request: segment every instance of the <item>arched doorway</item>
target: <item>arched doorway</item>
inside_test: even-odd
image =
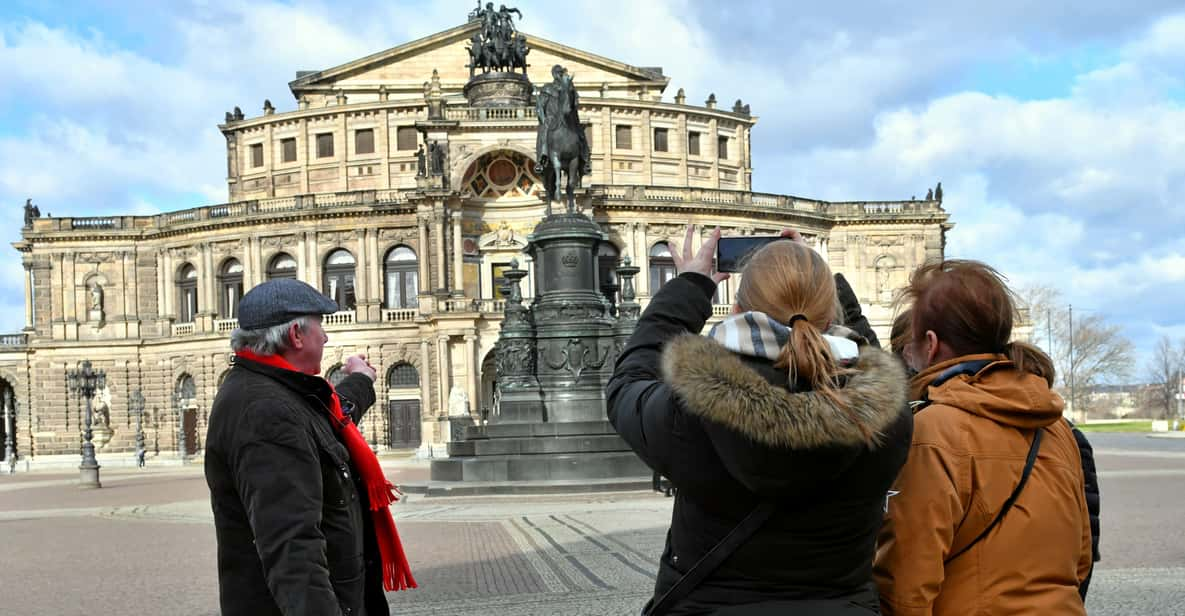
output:
[[[405,362],[399,362],[392,366],[387,372],[388,398],[388,413],[387,445],[393,449],[419,448],[421,442],[421,419],[420,378],[415,366]]]
[[[483,420],[497,416],[497,396],[496,349],[491,349],[484,358],[480,367],[480,412]]]
[[[199,447],[198,436],[198,410],[196,396],[196,384],[192,376],[188,374],[182,374],[177,380],[174,393],[178,425],[178,435],[179,453],[184,456],[196,454]]]

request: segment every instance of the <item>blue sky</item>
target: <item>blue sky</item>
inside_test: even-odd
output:
[[[672,79],[668,98],[681,86],[695,102],[714,92],[722,102],[743,98],[761,118],[754,136],[755,190],[840,200],[910,198],[941,179],[956,228],[949,237],[948,256],[983,259],[1004,271],[1016,285],[1050,283],[1075,305],[1121,325],[1143,355],[1161,334],[1185,339],[1185,99],[1185,9],[1175,2],[1115,2],[851,3],[813,7],[781,2],[724,3],[679,1],[575,0],[560,12],[553,3],[521,2],[524,31],[636,65],[661,66]],[[325,68],[460,24],[471,7],[469,2],[121,2],[17,2],[0,4],[0,221],[8,242],[16,241],[25,197],[58,216],[157,212],[225,201],[224,144],[216,126],[225,111],[237,105],[253,116],[267,97],[282,111],[296,106],[286,86],[297,70]],[[23,323],[21,270],[16,252],[0,262],[0,331],[17,330]]]

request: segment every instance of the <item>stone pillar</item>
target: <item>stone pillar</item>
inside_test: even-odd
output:
[[[420,387],[421,409],[421,438],[420,457],[435,457],[438,450],[442,455],[446,450],[447,438],[441,438],[443,428],[439,420],[439,414],[432,412],[431,400],[430,357],[430,340],[425,336],[420,339]]]
[[[381,309],[383,302],[382,272],[384,255],[379,252],[377,229],[367,229],[365,236],[368,248],[368,252],[373,262],[364,275],[369,276],[371,302],[368,307],[368,321],[381,321]]]
[[[453,276],[451,283],[453,296],[464,296],[463,277],[463,253],[462,220],[463,214],[459,205],[456,210],[452,212],[451,216],[452,220],[452,240]]]
[[[370,262],[372,258],[369,253],[366,243],[367,228],[362,228],[356,249],[355,280],[356,304],[355,314],[357,320],[364,321],[368,319],[368,309],[372,304],[372,295],[367,274],[371,266]]]
[[[205,331],[212,331],[212,319],[218,312],[218,298],[215,289],[216,284],[215,277],[215,268],[213,260],[212,247],[209,242],[202,242],[200,246],[201,270],[202,274],[199,289],[199,297],[198,304],[200,308],[199,313],[204,314],[205,318],[198,319],[200,328]]]
[[[644,222],[638,222],[634,224],[634,245],[635,249],[634,262],[640,269],[637,275],[636,287],[638,294],[649,297],[649,248],[647,238],[647,224]]]
[[[424,293],[431,289],[429,237],[428,234],[428,225],[429,221],[426,217],[420,216],[417,221],[419,239],[418,246],[418,252],[419,284],[420,293]]]
[[[438,386],[437,393],[438,408],[436,413],[440,416],[447,416],[448,412],[447,404],[449,395],[449,348],[448,350],[449,336],[446,334],[437,334],[437,382]]]
[[[709,143],[705,145],[709,148],[709,154],[712,165],[711,170],[711,178],[712,186],[716,188],[720,188],[720,177],[718,141],[719,136],[717,132],[718,123],[716,118],[714,117],[709,120],[709,126],[707,134],[709,137]],[[706,144],[701,144],[701,155],[703,152],[703,146]],[[642,271],[646,271],[645,266]]]
[[[477,370],[476,347],[477,334],[475,330],[469,330],[464,334],[465,352],[465,356],[467,375],[466,388],[471,410],[479,413],[478,385]]]
[[[167,248],[162,253],[163,263],[163,294],[164,316],[168,318],[175,319],[177,315],[174,307],[176,299],[175,287],[174,282],[173,259],[171,254]]]
[[[26,321],[24,329],[27,331],[34,329],[33,310],[33,304],[32,263],[26,260],[23,264],[24,270],[24,287],[25,309],[25,317]]]
[[[447,283],[445,229],[445,215],[442,204],[438,204],[436,207],[432,217],[433,227],[433,231],[435,238],[434,246],[436,267],[438,278],[435,282],[435,289],[436,293],[441,294],[447,293]]]

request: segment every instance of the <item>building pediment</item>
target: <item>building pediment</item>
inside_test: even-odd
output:
[[[328,69],[302,74],[288,85],[297,99],[305,96],[311,99],[341,92],[357,103],[369,97],[378,98],[380,92],[391,98],[417,98],[422,96],[424,83],[430,80],[434,69],[439,75],[445,95],[460,94],[470,76],[468,67],[470,39],[480,26],[476,21]],[[528,55],[528,77],[536,84],[551,81],[550,68],[560,63],[573,75],[578,88],[587,91],[606,90],[606,95],[635,97],[644,89],[652,95],[663,92],[669,80],[659,68],[642,68],[569,47],[523,32],[531,49]]]

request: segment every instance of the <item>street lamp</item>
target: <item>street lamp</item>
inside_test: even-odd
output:
[[[80,365],[80,369],[67,371],[67,380],[69,389],[77,395],[81,395],[85,400],[85,420],[83,436],[84,441],[81,447],[82,461],[80,465],[80,487],[87,488],[100,488],[99,473],[100,468],[95,457],[94,448],[92,441],[92,400],[96,392],[106,386],[106,376],[103,370],[94,370],[89,360],[83,360]]]
[[[145,464],[146,449],[145,448],[145,437],[143,429],[143,417],[145,400],[140,390],[138,388],[130,395],[129,404],[136,417],[136,434],[135,438],[136,450],[136,460],[138,468],[143,468]]]

